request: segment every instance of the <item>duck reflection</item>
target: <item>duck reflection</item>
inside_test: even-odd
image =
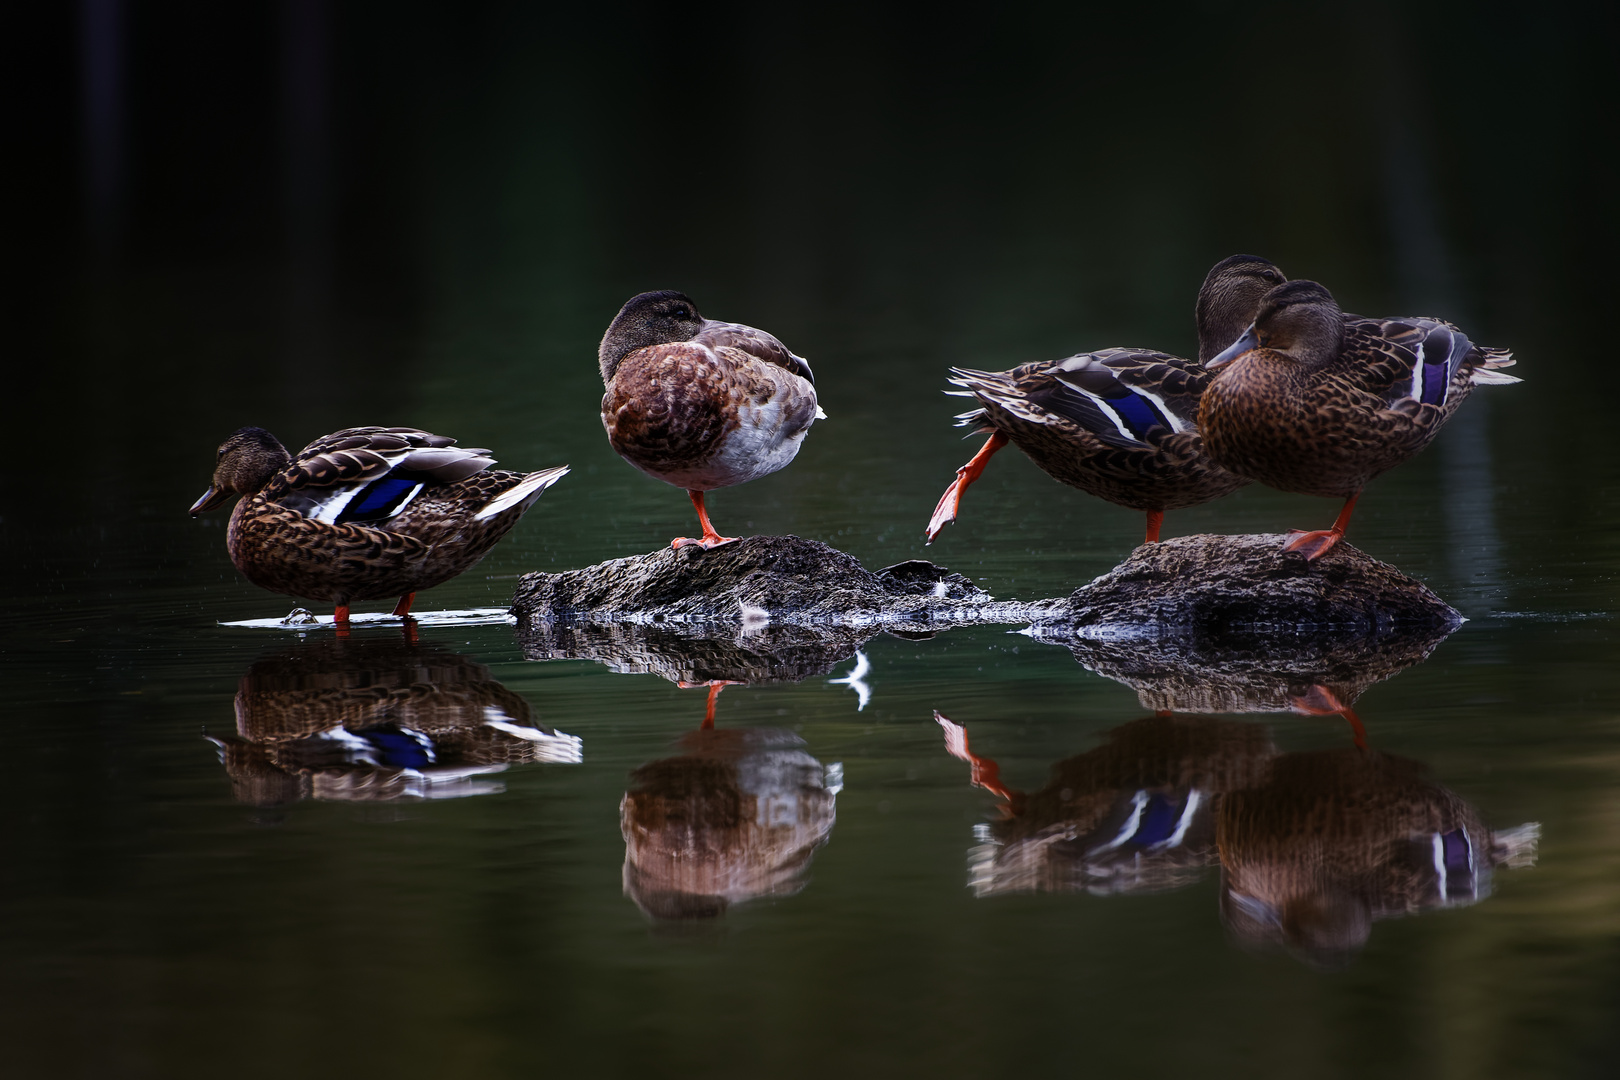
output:
[[[1221,916],[1235,940],[1248,947],[1281,947],[1317,967],[1343,966],[1367,942],[1374,921],[1436,908],[1469,905],[1489,896],[1494,868],[1533,865],[1540,826],[1533,824],[1494,833],[1465,801],[1433,780],[1422,763],[1363,747],[1279,753],[1262,723],[1163,713],[1108,731],[1101,746],[1056,764],[1045,787],[1027,794],[1003,785],[996,762],[970,750],[966,730],[937,712],[948,752],[971,763],[973,782],[1004,799],[1003,818],[979,830],[981,843],[970,852],[970,884],[977,896],[1029,891],[1084,891],[1096,894],[1149,892],[1188,884],[1218,865]]]
[[[1438,908],[1470,905],[1490,895],[1492,870],[1533,864],[1539,826],[1532,824],[1501,832],[1490,831],[1465,801],[1430,778],[1423,764],[1385,753],[1347,748],[1280,755],[1272,761],[1263,782],[1225,795],[1216,821],[1221,870],[1220,910],[1223,922],[1238,941],[1252,947],[1282,947],[1317,967],[1343,967],[1367,941],[1374,921]]]
[[[759,897],[782,897],[799,892],[813,853],[828,840],[835,818],[835,798],[841,789],[842,765],[821,766],[794,732],[779,729],[717,730],[707,726],[682,737],[678,755],[647,763],[634,771],[620,807],[621,829],[626,845],[623,879],[625,894],[655,920],[711,919],[724,913],[731,905]]]
[[[1252,723],[1187,716],[1153,716],[1109,731],[1102,746],[1056,763],[1045,786],[1029,794],[1003,786],[996,762],[970,751],[965,729],[936,712],[949,752],[971,764],[974,782],[1004,799],[1004,817],[981,833],[985,842],[972,851],[969,880],[977,896],[1026,891],[1085,891],[1100,894],[1155,891],[1188,884],[1216,862],[1214,809],[1221,794],[1258,783],[1276,752],[1266,728]]]
[[[257,806],[276,806],[307,798],[347,801],[379,801],[458,797],[499,792],[503,785],[485,778],[512,765],[536,762],[579,763],[582,759],[581,739],[534,724],[527,701],[498,682],[483,665],[434,645],[386,640],[340,639],[309,642],[260,658],[241,679],[235,701],[236,735],[215,741],[238,800]]]

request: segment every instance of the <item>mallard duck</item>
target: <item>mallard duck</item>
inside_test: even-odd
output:
[[[489,469],[495,462],[488,450],[456,447],[454,439],[403,426],[348,428],[316,440],[292,458],[273,434],[255,426],[237,430],[219,447],[212,485],[190,509],[192,516],[217,508],[234,495],[242,496],[230,518],[226,545],[232,562],[249,581],[270,591],[334,603],[336,625],[347,626],[352,602],[399,596],[393,615],[407,616],[417,591],[438,585],[475,566],[545,490],[569,471],[567,465],[526,474]]]
[[[964,389],[952,393],[977,399],[981,407],[958,417],[958,425],[991,434],[979,453],[962,469],[938,503],[925,532],[928,544],[956,517],[963,493],[982,473],[990,457],[1011,441],[1052,478],[1121,506],[1147,512],[1146,542],[1157,542],[1164,511],[1205,503],[1249,483],[1219,466],[1204,453],[1196,420],[1199,399],[1210,378],[1202,365],[1249,322],[1266,291],[1287,279],[1273,263],[1255,256],[1234,255],[1213,266],[1200,289],[1195,311],[1199,340],[1199,362],[1145,349],[1114,348],[992,372],[953,367],[951,383]]]
[[[783,468],[794,458],[812,422],[826,417],[818,405],[811,367],[774,337],[753,327],[704,319],[687,296],[676,291],[654,291],[632,297],[613,320],[599,347],[599,366],[606,389],[600,412],[611,445],[625,460],[648,475],[686,490],[697,512],[702,529],[701,538],[676,538],[671,546],[701,545],[705,550],[737,538],[720,536],[708,519],[705,492],[754,480]]]
[[[1199,422],[1208,454],[1230,471],[1284,491],[1345,499],[1341,513],[1330,530],[1293,531],[1284,546],[1313,560],[1327,553],[1344,534],[1359,495],[1369,481],[1424,449],[1476,385],[1502,385],[1522,381],[1497,370],[1514,364],[1510,351],[1477,346],[1456,326],[1435,318],[1367,318],[1344,314],[1328,290],[1314,281],[1299,280],[1278,286],[1266,295],[1249,329],[1207,365],[1215,373],[1200,405]]]

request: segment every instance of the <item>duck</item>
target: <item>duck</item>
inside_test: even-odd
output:
[[[626,302],[608,327],[599,347],[599,366],[605,388],[600,414],[612,448],[631,465],[652,477],[686,490],[699,518],[701,537],[676,537],[670,546],[679,549],[693,544],[707,550],[738,538],[721,536],[709,520],[704,493],[773,474],[793,461],[813,421],[827,418],[819,406],[810,364],[769,333],[749,326],[706,319],[687,295],[670,289],[640,293]]]
[[[946,393],[976,399],[979,407],[956,418],[958,425],[990,436],[977,454],[961,469],[936,506],[924,536],[930,545],[946,525],[956,519],[965,489],[980,477],[990,457],[1011,442],[1052,478],[1120,506],[1147,513],[1145,543],[1157,542],[1165,511],[1206,503],[1236,490],[1250,482],[1214,463],[1203,450],[1196,418],[1200,397],[1210,378],[1203,365],[1251,321],[1263,295],[1287,278],[1273,262],[1256,256],[1237,254],[1223,260],[1208,271],[1194,307],[1200,350],[1197,362],[1141,348],[1110,348],[993,372],[953,367],[950,382],[961,390]]]
[[[227,550],[233,564],[251,583],[271,591],[335,604],[334,625],[346,630],[353,602],[399,596],[393,615],[407,618],[417,592],[444,583],[476,565],[546,490],[570,471],[568,465],[527,473],[490,469],[496,462],[488,449],[456,447],[454,439],[414,428],[369,426],[344,429],[315,440],[293,457],[273,434],[262,428],[244,426],[219,445],[212,485],[189,509],[193,518],[240,496],[227,527]]]
[[[1313,561],[1330,551],[1344,535],[1357,501],[1367,483],[1425,448],[1477,385],[1505,385],[1522,381],[1499,370],[1515,363],[1509,351],[1475,345],[1457,326],[1438,318],[1370,318],[1344,314],[1330,292],[1316,281],[1298,280],[1278,285],[1265,295],[1249,328],[1206,365],[1213,374],[1199,405],[1198,420],[1206,453],[1225,470],[1283,491],[1343,499],[1342,511],[1329,530],[1291,531],[1283,547]]]

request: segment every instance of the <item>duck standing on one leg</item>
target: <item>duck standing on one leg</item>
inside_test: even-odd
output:
[[[674,547],[696,544],[708,549],[736,538],[720,536],[708,519],[704,499],[706,491],[743,483],[773,473],[792,461],[813,421],[822,418],[809,364],[768,333],[747,326],[704,319],[684,293],[657,290],[635,296],[625,304],[606,331],[598,354],[606,391],[601,404],[602,421],[615,452],[646,474],[686,490],[698,514],[703,536],[673,540]]]
[[[488,469],[495,463],[488,450],[456,447],[454,439],[411,428],[363,427],[346,429],[314,441],[293,458],[269,431],[251,426],[235,432],[220,446],[212,486],[189,510],[193,516],[218,507],[233,495],[242,496],[230,518],[226,546],[233,564],[252,583],[275,592],[334,603],[336,624],[346,627],[352,602],[399,596],[394,615],[407,616],[416,591],[434,587],[475,566],[544,491],[570,470],[563,466],[526,474]]]
[[[1212,267],[1199,292],[1195,313],[1200,345],[1198,363],[1144,349],[1114,348],[992,372],[953,368],[952,384],[965,388],[958,395],[976,398],[981,407],[958,417],[959,425],[990,433],[990,439],[957,476],[938,503],[925,533],[928,544],[956,517],[964,491],[980,476],[991,455],[1011,441],[1047,474],[1064,483],[1121,506],[1147,513],[1146,542],[1157,542],[1164,511],[1201,504],[1227,494],[1250,482],[1216,465],[1203,451],[1196,421],[1199,399],[1210,378],[1203,365],[1250,322],[1265,292],[1287,279],[1273,263],[1255,256],[1235,255]]]
[[[1343,314],[1331,294],[1317,282],[1300,280],[1278,286],[1266,295],[1250,328],[1207,366],[1215,373],[1203,396],[1198,419],[1207,453],[1228,470],[1284,491],[1346,500],[1332,529],[1293,533],[1285,546],[1314,560],[1332,548],[1344,534],[1357,499],[1369,481],[1425,448],[1476,385],[1500,385],[1522,381],[1497,370],[1514,364],[1510,352],[1475,345],[1456,326],[1431,318],[1370,319]]]

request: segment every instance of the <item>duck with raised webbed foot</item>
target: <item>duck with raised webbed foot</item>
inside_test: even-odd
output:
[[[293,457],[269,431],[249,426],[232,434],[219,448],[212,486],[189,510],[193,516],[218,507],[234,495],[242,496],[228,522],[227,549],[234,566],[252,583],[275,592],[334,603],[334,623],[346,628],[352,602],[398,596],[393,615],[407,617],[417,591],[439,585],[476,565],[546,489],[569,471],[567,465],[526,474],[489,468],[496,463],[488,450],[454,446],[456,440],[407,427],[348,428],[314,441]]]
[[[1371,480],[1425,448],[1476,385],[1500,385],[1521,381],[1498,370],[1515,363],[1508,351],[1475,346],[1457,326],[1431,317],[1375,319],[1344,315],[1328,290],[1313,281],[1293,281],[1269,291],[1247,331],[1207,365],[1214,374],[1199,407],[1198,421],[1208,455],[1229,471],[1283,491],[1345,499],[1340,515],[1330,530],[1294,531],[1285,546],[1313,561],[1331,549],[1343,536],[1359,494]]]
[[[626,461],[650,476],[686,490],[700,519],[701,537],[674,539],[672,547],[698,545],[708,549],[736,538],[721,536],[710,523],[705,503],[706,491],[739,484],[779,471],[795,457],[812,422],[826,417],[819,407],[810,366],[769,333],[747,326],[705,319],[685,294],[667,290],[642,293],[626,302],[606,332],[599,349],[599,365],[605,388],[600,414],[611,445]]]
[[[1011,441],[1052,478],[1119,505],[1147,513],[1146,542],[1157,542],[1164,511],[1206,503],[1249,483],[1219,466],[1204,454],[1196,421],[1199,399],[1210,377],[1202,366],[1250,322],[1262,296],[1286,277],[1272,262],[1253,256],[1235,255],[1212,267],[1200,289],[1195,311],[1199,340],[1198,362],[1151,350],[1118,347],[993,373],[953,367],[951,382],[964,389],[952,393],[976,399],[980,407],[957,418],[959,425],[991,434],[979,453],[960,471],[935,508],[925,535],[930,544],[956,516],[964,492],[982,473],[990,457]]]

